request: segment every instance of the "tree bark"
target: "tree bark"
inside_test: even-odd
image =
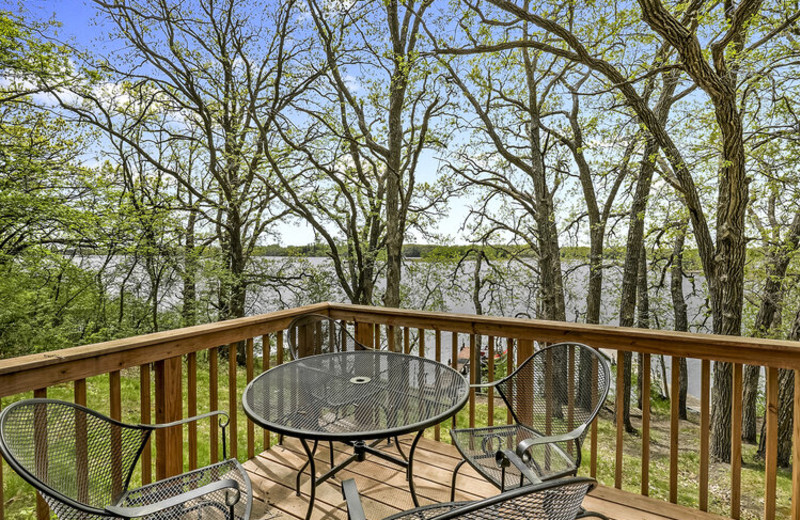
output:
[[[196,310],[197,312],[197,265],[195,233],[196,214],[194,210],[190,209],[188,214],[184,232],[183,257],[183,267],[181,275],[182,281],[182,301],[183,303],[181,313],[183,327],[194,326],[197,322]]]
[[[649,296],[648,295],[648,268],[646,254],[646,248],[642,242],[642,250],[639,256],[639,267],[637,275],[637,321],[636,326],[639,328],[649,328],[650,324]],[[638,408],[642,408],[643,397],[643,392],[650,390],[642,387],[643,378],[642,368],[643,370],[642,354],[638,354],[637,359],[638,365],[637,388],[637,394]]]
[[[675,242],[672,255],[672,265],[670,273],[670,283],[674,314],[674,327],[676,331],[688,331],[688,323],[687,306],[683,290],[683,254],[687,224],[685,221],[679,224],[679,230]],[[679,418],[683,420],[687,419],[688,366],[686,358],[678,358],[679,374]]]

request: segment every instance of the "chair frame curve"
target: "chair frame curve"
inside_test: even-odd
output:
[[[12,403],[0,411],[0,455],[19,476],[39,492],[44,493],[72,508],[88,514],[111,518],[118,517],[128,517],[123,513],[127,508],[113,504],[108,504],[114,511],[98,508],[75,500],[50,486],[18,462],[4,435],[6,421],[13,410],[19,407],[39,404],[48,405],[56,405],[74,409],[118,427],[145,432],[145,436],[136,451],[132,463],[126,473],[119,498],[120,500],[130,492],[130,482],[134,471],[142,455],[153,432],[160,429],[176,426],[218,415],[222,416],[218,424],[223,430],[223,459],[226,459],[225,438],[225,429],[230,418],[225,411],[214,411],[165,424],[129,424],[110,417],[88,407],[68,401],[50,398],[31,398]],[[248,502],[252,500],[252,487],[248,476],[244,474],[247,489],[241,490],[237,486],[238,498],[235,504],[242,499],[242,491],[247,497]],[[173,501],[184,495],[189,495],[193,492],[186,492],[173,497]],[[250,508],[248,504],[246,511],[249,515]],[[198,471],[206,468],[198,468]]]
[[[591,492],[597,485],[597,481],[589,477],[564,477],[518,487],[487,498],[473,501],[438,503],[431,504],[398,513],[385,518],[382,520],[395,520],[428,509],[447,507],[453,507],[449,510],[427,519],[428,520],[449,520],[529,494],[560,487],[564,485],[586,483],[588,487],[586,493]],[[363,510],[357,488],[352,478],[342,482],[342,488],[347,507],[349,520],[367,520]],[[601,515],[596,515],[601,518],[606,518]],[[576,518],[581,518],[581,514]]]
[[[515,424],[521,425],[541,436],[521,441],[514,450],[519,458],[527,460],[526,452],[531,446],[564,442],[574,442],[576,447],[575,464],[575,469],[550,475],[541,479],[546,481],[576,474],[582,460],[581,439],[589,426],[597,417],[610,391],[611,371],[608,357],[600,350],[582,343],[566,341],[548,345],[536,351],[524,361],[510,374],[493,382],[472,384],[470,388],[495,388],[505,403],[511,414]],[[522,421],[512,406],[509,399],[498,386],[513,379],[531,363],[555,349],[566,347],[578,347],[592,353],[598,361],[597,365],[606,383],[597,396],[597,400],[591,412],[583,422],[572,430],[563,434],[551,435],[545,435],[532,425]],[[458,472],[463,464],[468,462],[491,483],[503,490],[505,486],[504,479],[499,485],[476,465],[471,463],[466,455],[462,452],[463,459],[459,462],[454,470],[451,485],[451,500],[453,499]],[[480,431],[482,427],[465,429]],[[461,453],[461,447],[456,442],[456,446]]]

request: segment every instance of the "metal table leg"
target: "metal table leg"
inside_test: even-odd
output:
[[[413,479],[413,459],[416,447],[418,443],[424,432],[424,430],[420,430],[416,435],[411,445],[408,458],[407,475],[407,479],[409,483],[409,487],[414,505],[418,508],[420,506],[415,490]]]
[[[302,474],[305,469],[309,464],[313,464],[314,456],[316,449],[318,445],[318,441],[315,440],[308,459],[301,467],[297,472],[296,481],[296,495],[300,497],[300,482]],[[313,466],[311,472],[314,476],[314,471]],[[304,442],[303,438],[300,440]]]
[[[306,439],[300,438],[301,442],[308,457],[310,469],[310,495],[309,504],[306,516],[306,520],[310,520],[314,504],[316,484],[316,476],[314,458],[314,451],[308,445]],[[298,475],[298,484],[297,493],[299,496],[299,479],[302,472],[302,468]],[[316,440],[313,447],[316,448],[317,442]]]

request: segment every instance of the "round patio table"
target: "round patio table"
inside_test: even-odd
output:
[[[385,351],[362,350],[324,354],[302,358],[271,368],[249,383],[243,394],[244,411],[253,422],[266,429],[288,436],[299,438],[309,460],[300,470],[297,479],[297,490],[299,495],[300,477],[306,466],[310,465],[311,483],[310,500],[306,519],[310,518],[317,486],[354,461],[362,461],[368,453],[405,467],[413,502],[418,506],[413,480],[413,454],[425,428],[441,422],[457,413],[466,403],[469,393],[469,384],[463,376],[447,365],[421,357]],[[314,452],[318,441],[344,442],[353,446],[355,453],[317,478],[314,462]],[[374,447],[380,440],[416,432],[407,457],[399,450],[402,460]],[[313,449],[307,441],[314,441]]]

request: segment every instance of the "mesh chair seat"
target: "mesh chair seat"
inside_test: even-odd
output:
[[[252,492],[249,477],[238,462],[232,459],[130,490],[129,485],[133,471],[153,431],[160,428],[181,424],[221,413],[215,412],[165,425],[127,425],[81,406],[51,399],[28,399],[11,404],[0,413],[0,452],[11,467],[39,492],[60,520],[86,520],[120,518],[120,512],[108,510],[112,508],[141,508],[137,517],[155,520],[190,519],[248,519],[252,502]],[[123,514],[134,514],[129,510]]]
[[[513,424],[501,426],[471,429],[450,430],[456,447],[464,458],[469,460],[472,466],[485,478],[501,488],[502,472],[496,460],[496,453],[502,449],[514,450],[523,439],[539,439],[544,437],[525,425]],[[526,459],[527,464],[541,480],[546,480],[574,474],[578,468],[575,457],[569,453],[570,447],[568,442],[538,444],[527,451],[531,459]],[[505,469],[507,483],[514,485],[520,481],[521,473],[513,464]]]
[[[416,508],[409,511],[404,511],[388,517],[383,520],[431,520],[437,518],[443,514],[469,503],[470,502],[449,502],[451,503],[437,504],[432,504]]]
[[[573,520],[583,513],[581,505],[586,494],[597,485],[593,478],[571,477],[513,489],[485,499],[471,502],[454,502],[424,506],[391,516],[384,520],[448,520],[454,518],[470,520]],[[354,483],[350,481],[342,482],[348,509],[348,514],[351,520],[366,520]]]
[[[226,479],[232,479],[239,483],[241,490],[247,489],[249,478],[240,463],[233,458],[222,462],[138,488],[125,495],[119,505],[125,507],[140,507],[173,497],[211,483]],[[234,492],[230,490],[219,490],[181,505],[160,512],[154,518],[161,520],[201,518],[205,520],[228,519],[228,509],[225,505],[227,501],[232,501]],[[243,497],[235,504],[235,519],[245,519],[249,517],[248,501]]]

